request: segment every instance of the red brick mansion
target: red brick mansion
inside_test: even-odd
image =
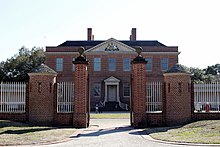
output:
[[[147,81],[153,81],[164,82],[163,73],[175,65],[178,61],[178,56],[180,53],[177,46],[167,46],[155,40],[136,40],[136,28],[132,28],[130,40],[117,40],[113,38],[106,40],[94,40],[94,36],[92,33],[92,29],[88,28],[87,40],[81,41],[66,41],[58,46],[50,47],[46,47],[46,64],[53,69],[58,73],[57,78],[57,82],[68,81],[73,81],[75,67],[72,61],[79,55],[78,51],[79,47],[84,47],[86,51],[84,53],[86,57],[89,62],[88,67],[89,86],[90,104],[91,108],[93,108],[101,101],[105,106],[109,105],[112,110],[121,108],[126,109],[130,103],[131,93],[131,61],[138,55],[135,51],[135,47],[142,47],[143,50],[142,55],[147,62],[146,67],[146,77]]]

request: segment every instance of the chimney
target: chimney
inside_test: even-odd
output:
[[[136,28],[132,28],[130,38],[131,41],[136,41]]]
[[[94,40],[94,35],[92,35],[92,28],[88,28],[87,31],[87,40],[89,41]]]

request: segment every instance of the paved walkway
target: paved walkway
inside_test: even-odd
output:
[[[166,143],[164,143],[152,140],[148,136],[144,134],[142,129],[134,129],[128,125],[130,124],[129,119],[91,119],[90,122],[90,127],[86,129],[82,129],[78,131],[82,132],[77,136],[72,136],[71,139],[65,142],[60,143],[56,144],[44,145],[41,146],[48,147],[100,147],[143,147],[141,146],[148,147],[176,147],[187,146],[185,145],[181,145]]]

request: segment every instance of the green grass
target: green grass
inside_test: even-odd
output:
[[[185,125],[180,127],[172,128],[156,128],[146,129],[146,131],[152,138],[160,140],[178,142],[196,143],[213,144],[220,144],[220,120],[207,120],[205,121],[199,121]]]
[[[18,145],[35,144],[39,144],[51,142],[58,141],[68,138],[76,130],[69,128],[60,128],[44,126],[31,126],[27,124],[23,123],[14,122],[12,121],[0,120],[0,146],[9,145]]]
[[[91,113],[90,116],[90,118],[95,119],[121,119],[119,118],[125,119],[129,119],[130,117],[130,113],[100,113],[102,114],[96,113]]]

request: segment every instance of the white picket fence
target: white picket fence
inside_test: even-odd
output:
[[[0,87],[0,112],[3,113],[23,113],[25,112],[26,98],[26,84],[23,82],[4,82],[6,83],[1,82]]]
[[[59,82],[57,85],[57,112],[60,113],[70,113],[74,111],[74,83],[72,82]]]
[[[163,85],[161,82],[147,82],[146,85],[146,105],[147,113],[161,113],[162,111],[162,103]]]
[[[220,83],[211,83],[207,84],[194,84],[194,104],[195,112],[220,112]]]

